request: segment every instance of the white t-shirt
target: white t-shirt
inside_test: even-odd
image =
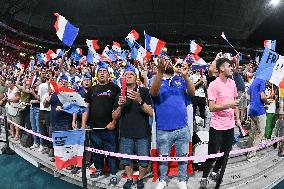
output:
[[[205,97],[205,93],[204,88],[205,87],[201,86],[195,90],[195,96],[200,97]],[[199,75],[193,74],[190,78],[194,85],[200,80],[201,76],[202,75]],[[204,84],[203,84],[204,86],[206,82],[206,78],[203,74]]]
[[[44,107],[43,103],[45,99],[49,96],[48,89],[48,84],[46,83],[42,83],[39,85],[38,94],[40,98],[40,110],[43,110],[50,111],[51,107],[50,109],[50,105],[48,108],[44,108]]]
[[[11,102],[6,104],[7,112],[9,114],[13,116],[16,116],[17,115],[19,110],[20,105],[19,101],[18,103]],[[7,95],[8,99],[12,99],[15,98],[16,94],[16,93],[20,92],[18,88],[16,86],[11,90],[12,89],[8,88],[8,93]]]

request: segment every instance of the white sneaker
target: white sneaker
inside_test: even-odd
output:
[[[159,181],[159,182],[155,189],[164,189],[167,185],[166,181],[163,180]]]
[[[40,145],[39,150],[38,148],[38,152],[42,152],[40,153],[44,152],[45,148],[44,146]]]
[[[177,184],[178,188],[181,189],[188,189],[186,182],[187,181],[179,181]]]
[[[29,148],[31,149],[35,149],[39,147],[40,146],[36,143],[35,143]]]

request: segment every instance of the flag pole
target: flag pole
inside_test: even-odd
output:
[[[85,130],[85,134],[84,149],[83,155],[82,166],[82,177],[83,189],[87,189],[87,181],[86,166],[86,149],[88,145],[89,141],[88,132],[88,130]]]

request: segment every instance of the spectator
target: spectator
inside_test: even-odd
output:
[[[251,119],[251,128],[249,136],[250,140],[250,145],[253,146],[258,146],[264,137],[266,122],[266,113],[265,104],[269,104],[269,102],[266,97],[265,92],[266,87],[265,85],[265,81],[257,78],[256,77],[249,88],[248,92],[250,101],[250,104],[249,115]],[[251,162],[257,160],[256,151],[253,152],[249,152],[247,156],[247,160]]]
[[[220,152],[228,152],[232,149],[234,133],[235,122],[234,117],[234,112],[236,116],[237,125],[241,125],[237,108],[238,104],[237,95],[237,89],[234,81],[229,78],[233,75],[231,61],[226,58],[220,58],[216,60],[216,68],[219,72],[218,76],[215,80],[210,83],[208,90],[208,94],[209,108],[212,113],[211,117],[209,135],[208,154],[216,154],[220,149]],[[208,180],[207,178],[214,162],[216,161],[213,171],[210,175],[210,178],[215,181],[217,181],[219,176],[219,171],[221,167],[224,157],[217,158],[219,159],[213,158],[207,159],[204,165],[203,174],[202,178],[200,182],[200,189],[206,189],[208,184]]]
[[[116,121],[112,119],[112,112],[114,108],[115,99],[119,95],[120,91],[119,87],[113,83],[109,81],[110,74],[109,73],[107,64],[103,62],[98,63],[97,72],[98,84],[90,88],[85,99],[88,105],[88,111],[83,114],[82,119],[82,128],[86,128],[87,115],[89,115],[89,119],[91,124],[92,131],[91,132],[91,146],[94,148],[104,150],[111,152],[115,152],[117,143],[116,140]],[[96,168],[96,172],[91,174],[91,178],[97,178],[103,175],[103,171],[104,159],[103,155],[97,154],[93,154],[93,161]],[[110,185],[117,185],[118,181],[116,174],[117,173],[116,162],[116,158],[112,157],[107,158],[111,174]]]
[[[147,88],[137,86],[136,81],[137,76],[136,75],[134,67],[130,66],[130,67],[126,69],[124,73],[124,77],[126,77],[127,93],[127,98],[120,96],[116,101],[116,109],[113,113],[113,119],[118,120],[119,118],[120,144],[120,153],[125,154],[133,155],[134,154],[141,156],[149,156],[150,144],[150,138],[151,134],[149,122],[149,116],[153,116],[153,109],[151,106],[151,100],[149,92]],[[127,182],[123,185],[123,189],[130,189],[133,183],[132,177],[133,175],[133,164],[132,160],[128,159],[122,159],[121,163],[124,167],[128,177]],[[139,161],[139,176],[137,182],[137,189],[144,189],[143,179],[147,171],[148,161]]]
[[[186,94],[193,96],[195,91],[194,86],[188,76],[188,70],[184,69],[180,72],[182,76],[176,76],[172,77],[174,73],[172,64],[170,59],[167,57],[164,59],[158,59],[158,71],[150,89],[153,100],[156,118],[157,132],[157,144],[159,155],[164,157],[168,156],[172,145],[175,144],[176,154],[178,157],[187,156],[189,147],[190,133],[187,124]],[[168,162],[160,162],[159,166],[160,180],[156,188],[157,189],[162,189],[166,187],[168,179],[167,175],[168,167]],[[186,184],[187,172],[187,162],[179,162],[178,171],[179,169],[178,181],[179,179],[178,186],[181,189],[187,188]]]

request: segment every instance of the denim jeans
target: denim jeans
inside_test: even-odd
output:
[[[39,122],[39,107],[31,107],[30,110],[30,121],[32,129],[32,131],[39,133],[40,133]],[[42,140],[44,139],[39,139],[39,137],[38,137],[34,135],[33,134],[34,143],[40,144],[39,143],[39,141],[42,145]]]
[[[92,130],[91,133],[91,139],[90,137],[91,147],[93,148],[107,151],[112,152],[116,152],[116,138],[115,131],[105,130]],[[97,170],[103,170],[104,160],[104,156],[100,154],[94,153],[92,155],[93,162]],[[115,157],[107,157],[107,159],[108,165],[110,169],[110,173],[113,175],[117,174],[116,159]]]
[[[186,126],[183,128],[169,131],[157,130],[157,143],[158,151],[159,155],[164,157],[169,156],[171,147],[174,143],[176,150],[176,156],[179,157],[185,157],[188,155],[190,136],[189,128]],[[186,181],[187,177],[187,163],[189,162],[185,161],[187,162],[178,162],[178,172],[179,170],[178,179],[180,181]],[[159,165],[160,180],[168,181],[167,171],[168,173],[168,162],[160,162]]]
[[[125,154],[132,155],[145,156],[149,156],[150,142],[150,138],[139,138],[137,139],[133,138],[129,138],[121,137],[120,142],[120,153]],[[120,163],[125,166],[134,164],[133,163],[133,160],[129,159],[126,159],[122,158]],[[140,161],[139,159],[138,165],[142,167],[147,167],[148,163],[147,161]]]

